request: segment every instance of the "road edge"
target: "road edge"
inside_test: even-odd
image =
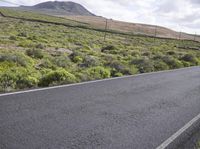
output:
[[[193,136],[193,135],[196,131],[196,130],[200,128],[200,112],[199,114],[186,124],[180,129],[165,141],[155,149],[176,149],[180,147],[178,146],[180,146],[187,140]]]
[[[141,76],[154,74],[165,73],[170,72],[183,70],[192,68],[196,68],[200,67],[200,66],[194,66],[190,67],[187,67],[176,69],[167,70],[154,72],[146,73],[131,75],[119,77],[110,78],[98,80],[83,82],[71,84],[62,85],[49,87],[41,88],[32,89],[20,91],[15,92],[5,93],[0,94],[0,97],[5,96],[20,94],[32,92],[42,91],[46,90],[55,89],[61,88],[74,86],[81,85],[89,84],[94,83],[106,81],[113,80],[122,79],[126,78],[137,77]]]

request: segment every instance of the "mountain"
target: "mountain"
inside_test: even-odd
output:
[[[153,25],[135,23],[131,23],[119,21],[111,19],[107,19],[104,17],[97,16],[92,13],[80,4],[68,1],[47,1],[49,2],[40,3],[36,5],[32,6],[9,7],[6,7],[6,8],[28,12],[29,11],[34,12],[38,12],[41,14],[45,14],[63,18],[70,20],[68,19],[81,23],[89,25],[91,27],[99,29],[105,29],[106,19],[107,21],[107,26],[109,30],[117,31],[127,33],[131,33],[144,35],[155,36],[163,38],[187,39],[190,40],[200,40],[200,36],[199,35],[195,35],[189,34],[182,32],[177,32],[171,29],[165,27]]]
[[[76,3],[69,1],[50,1],[46,2],[40,3],[39,4],[32,6],[20,6],[19,9],[30,10],[44,13],[54,15],[73,15],[90,16],[95,16],[94,14],[89,11],[83,6],[77,3]]]

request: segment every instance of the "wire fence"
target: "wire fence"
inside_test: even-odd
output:
[[[104,42],[106,39],[107,33],[113,31],[113,32],[117,31],[118,32],[130,34],[134,35],[147,36],[154,38],[154,39],[159,38],[166,38],[184,40],[189,40],[196,41],[200,42],[200,36],[195,33],[196,34],[189,34],[181,32],[177,32],[164,27],[162,27],[154,25],[138,24],[130,23],[126,23],[109,19],[105,19],[102,17],[97,18],[93,17],[89,18],[91,17],[87,18],[83,18],[82,20],[78,19],[77,21],[82,21],[86,23],[88,23],[95,28],[105,32],[104,37]],[[19,4],[5,0],[0,0],[0,2],[2,2],[18,6],[20,6],[20,4]],[[77,17],[73,18],[76,19],[76,18]]]
[[[189,34],[182,32],[177,32],[167,28],[154,25],[139,24],[127,23],[122,22],[118,21],[115,21],[111,19],[107,19],[103,22],[105,22],[105,30],[115,30],[124,32],[128,33],[132,33],[134,35],[141,35],[153,37],[156,39],[157,38],[166,38],[182,40],[189,40],[196,41],[200,42],[200,36],[195,33],[193,34]]]

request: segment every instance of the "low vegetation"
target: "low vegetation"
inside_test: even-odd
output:
[[[104,42],[104,33],[91,30],[44,23],[11,18],[1,17],[0,22],[0,91],[5,92],[31,88],[43,87],[66,84],[85,81],[128,75],[179,68],[200,65],[200,51],[191,48],[196,47],[200,48],[200,43],[191,41],[184,41],[165,39],[155,39],[147,37],[134,36],[108,33]],[[43,15],[32,14],[38,19],[43,19]],[[191,47],[187,49],[184,47]]]
[[[200,149],[200,141],[198,141],[197,144],[197,149]]]

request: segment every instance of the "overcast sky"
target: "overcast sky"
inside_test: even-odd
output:
[[[182,31],[190,33],[195,33],[200,34],[200,0],[70,0],[79,3],[86,7],[89,10],[97,15],[103,16],[109,18],[130,22],[139,23],[152,24],[164,26],[173,29],[177,31]],[[24,5],[32,5],[49,0],[6,0],[4,1],[9,1],[13,3]],[[0,0],[0,6],[11,5],[7,3],[3,2],[4,0]]]

